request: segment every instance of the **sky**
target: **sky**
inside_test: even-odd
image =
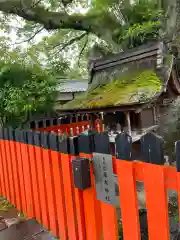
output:
[[[17,43],[22,41],[22,39],[19,39],[16,30],[18,24],[18,28],[21,23],[23,27],[23,23],[24,24],[22,19],[19,17],[14,17],[14,19],[12,18],[11,22],[10,20],[10,24],[12,27],[11,32],[8,34],[6,33],[2,30],[0,30],[0,36],[5,36],[9,37],[10,41],[12,45],[12,46]],[[85,14],[88,10],[92,0],[87,0],[87,8],[81,6],[83,5],[79,4],[76,4],[76,6],[73,6],[73,10],[72,8],[69,8],[69,12],[72,14],[73,13],[78,13]],[[49,32],[45,30],[38,34],[37,34],[33,40],[36,44],[37,43],[42,40],[42,38],[49,35]],[[27,48],[28,44],[27,42],[23,42],[20,46],[23,48]]]

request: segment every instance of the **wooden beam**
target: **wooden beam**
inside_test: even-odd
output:
[[[132,133],[131,128],[130,116],[130,112],[126,112],[125,115],[126,115],[126,119],[128,130],[128,134],[131,136]]]

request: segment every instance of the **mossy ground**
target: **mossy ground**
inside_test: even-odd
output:
[[[2,197],[0,197],[0,213],[3,212],[8,212],[6,213],[10,212],[14,215],[12,216],[17,215],[18,219],[23,220],[27,219],[26,218],[26,216],[22,213],[17,210],[14,206],[5,199]]]
[[[0,211],[5,212],[7,212],[13,208],[15,208],[11,205],[13,204],[11,204],[7,201],[3,199],[1,200],[0,201]]]
[[[98,107],[117,106],[123,104],[139,102],[145,102],[149,100],[154,97],[156,93],[160,91],[162,86],[162,82],[161,81],[156,74],[156,73],[151,70],[146,70],[142,72],[131,73],[116,80],[114,80],[109,83],[105,85],[102,85],[93,90],[90,91],[78,97],[74,100],[64,105],[64,108],[68,109],[69,108],[89,108]]]

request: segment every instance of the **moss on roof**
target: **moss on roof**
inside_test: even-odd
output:
[[[142,102],[140,103],[146,102],[155,96],[161,90],[162,86],[162,82],[157,75],[153,70],[146,70],[139,72],[138,71],[132,73],[128,72],[129,73],[104,85],[99,86],[95,89],[87,91],[86,93],[79,96],[74,100],[64,105],[63,108],[68,109],[86,108],[103,107],[113,106],[124,105],[124,104]]]

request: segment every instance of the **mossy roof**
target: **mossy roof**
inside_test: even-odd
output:
[[[122,77],[113,80],[106,84],[98,86],[94,89],[90,90],[83,94],[77,97],[73,101],[69,102],[62,107],[65,109],[79,109],[79,108],[83,109],[100,107],[117,106],[128,104],[148,102],[151,99],[156,96],[156,94],[160,92],[162,88],[162,82],[155,72],[152,70],[143,70],[145,71],[129,73],[124,76],[120,76]]]

